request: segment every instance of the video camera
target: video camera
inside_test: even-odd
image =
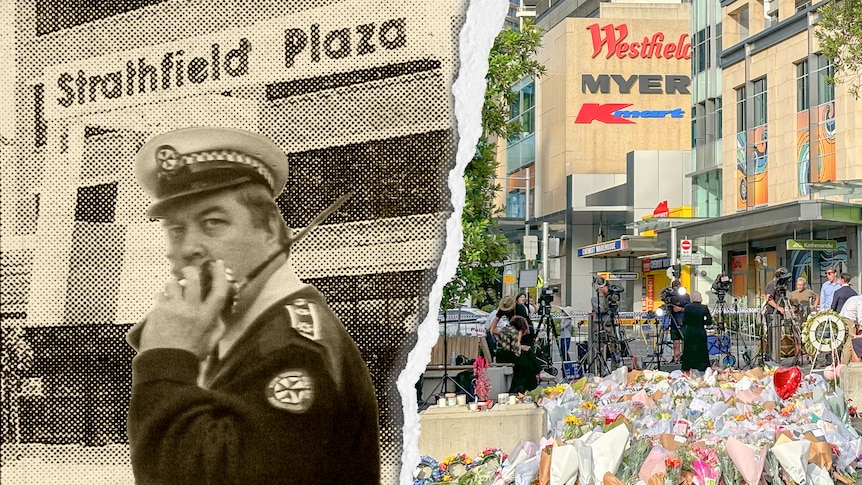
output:
[[[719,273],[716,277],[712,285],[711,290],[713,293],[717,295],[720,299],[730,291],[732,283],[732,278],[724,273]]]
[[[543,315],[550,314],[551,306],[554,299],[554,294],[559,292],[559,289],[554,287],[549,287],[547,288],[541,288],[538,295],[539,307],[539,313]]]
[[[607,300],[608,308],[611,312],[615,312],[619,307],[619,303],[621,298],[621,294],[626,290],[620,286],[612,284],[608,284],[608,291]]]
[[[774,274],[776,279],[775,284],[775,299],[779,300],[786,297],[792,283],[793,276],[785,267],[779,267]]]

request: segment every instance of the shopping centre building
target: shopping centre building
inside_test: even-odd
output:
[[[288,155],[291,175],[278,202],[290,228],[302,228],[343,193],[354,192],[353,198],[290,251],[298,276],[319,288],[353,337],[370,368],[378,395],[385,478],[395,478],[401,463],[403,404],[395,383],[416,340],[416,328],[427,313],[427,300],[445,240],[445,219],[451,211],[446,179],[454,163],[455,124],[451,92],[457,60],[456,41],[463,14],[455,2],[373,6],[367,2],[321,0],[288,7],[284,2],[221,2],[216,10],[201,2],[152,1],[107,3],[101,7],[65,9],[63,2],[16,2],[15,134],[2,144],[2,306],[4,331],[17,325],[36,357],[22,368],[23,395],[15,397],[21,420],[13,427],[4,419],[4,441],[97,444],[124,442],[132,353],[122,336],[145,312],[169,275],[161,226],[144,215],[150,200],[134,180],[131,164],[139,146],[152,135],[175,128],[198,125],[235,127],[259,132],[273,139]]]
[[[666,269],[684,237],[693,242],[696,265],[683,265],[683,284],[707,293],[715,277],[724,272],[734,277],[732,295],[739,306],[756,306],[776,267],[788,267],[795,277],[804,276],[819,290],[827,266],[838,266],[858,277],[860,270],[858,233],[862,207],[853,203],[862,187],[857,160],[862,148],[854,133],[858,105],[842,85],[830,86],[831,64],[817,51],[817,5],[788,1],[725,1],[721,3],[694,0],[691,4],[551,1],[538,2],[536,23],[546,31],[538,58],[549,70],[539,80],[525,79],[516,88],[521,94],[513,113],[528,129],[501,151],[501,175],[506,178],[504,231],[518,241],[527,227],[534,235],[544,221],[550,223],[550,235],[563,240],[561,255],[550,255],[548,283],[562,290],[556,303],[588,310],[592,276],[603,272],[619,273],[619,284],[625,288],[623,309],[637,311],[655,308],[658,293],[668,282]]]
[[[557,301],[581,309],[588,309],[592,276],[603,271],[641,272],[640,261],[627,256],[656,254],[665,251],[650,237],[619,238],[632,232],[628,225],[650,214],[662,200],[671,208],[691,205],[690,180],[684,176],[690,164],[691,47],[689,3],[642,4],[622,2],[579,3],[562,1],[549,5],[538,2],[536,24],[545,30],[543,45],[536,56],[548,72],[537,80],[527,79],[518,84],[519,100],[512,112],[524,125],[524,132],[501,150],[501,177],[506,177],[506,218],[501,222],[513,240],[522,237],[525,219],[535,230],[541,222],[549,222],[551,235],[562,239],[561,256],[550,260],[547,283],[562,290]],[[645,281],[625,281],[627,307],[642,299]],[[656,260],[654,286],[667,285],[667,258]],[[621,258],[600,258],[609,252]]]

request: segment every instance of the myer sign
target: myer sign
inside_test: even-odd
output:
[[[786,242],[786,250],[805,250],[812,251],[833,250],[837,250],[837,241],[827,240],[800,240],[788,239]]]
[[[425,2],[415,5],[395,2],[386,5],[355,0],[305,11],[293,16],[259,22],[249,26],[79,61],[47,67],[45,71],[45,118],[54,119],[204,93],[221,92],[236,86],[308,78],[382,66],[420,59],[440,59],[441,45],[449,45],[449,15],[440,12],[435,2]]]

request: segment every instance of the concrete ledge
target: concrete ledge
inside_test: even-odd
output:
[[[419,448],[420,453],[441,460],[454,453],[465,453],[469,456],[475,456],[486,448],[493,447],[501,449],[508,454],[520,440],[539,441],[546,432],[546,423],[545,410],[531,403],[512,405],[495,405],[492,409],[481,411],[469,411],[466,406],[438,408],[432,407],[420,413],[420,425]]]

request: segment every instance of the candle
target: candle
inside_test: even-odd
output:
[[[517,404],[517,396],[511,395],[508,398],[508,404],[512,405]]]
[[[507,393],[501,393],[499,394],[498,395],[498,403],[502,404],[506,404],[508,402],[509,398],[509,394]]]
[[[457,404],[456,397],[447,397],[447,406],[456,406]]]
[[[469,403],[469,409],[470,411],[474,411],[478,410],[478,403],[476,402],[473,402]]]
[[[466,394],[459,394],[456,396],[457,404],[457,405],[462,406],[467,404],[467,402],[466,398],[467,398]]]

